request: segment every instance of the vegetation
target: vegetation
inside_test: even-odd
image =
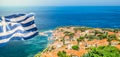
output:
[[[118,33],[119,30],[120,32],[120,29],[117,28],[113,30],[115,31],[113,32]]]
[[[65,45],[65,38],[62,39],[63,45]]]
[[[111,45],[111,41],[114,40],[116,40],[116,35],[112,34],[114,35],[109,35],[107,39],[107,40],[109,43],[109,45]]]
[[[60,52],[62,51],[60,51],[57,53],[58,57],[69,57],[68,54],[67,56],[65,51]]]
[[[79,46],[80,41],[83,41],[84,39],[84,37],[81,37],[77,39],[78,45]]]
[[[95,47],[91,48],[91,51],[90,51],[86,54],[83,55],[83,57],[120,57],[120,50],[113,46],[100,46],[96,48]]]
[[[74,28],[75,34],[79,29],[78,28]]]
[[[42,52],[40,52],[33,57],[40,57]]]
[[[81,28],[83,27],[79,28],[79,31],[80,29],[83,33],[86,29],[87,28]]]
[[[101,34],[103,33],[97,30],[95,30],[95,35],[100,34]]]
[[[116,39],[116,35],[114,34],[110,35],[107,37],[112,38]]]
[[[83,57],[120,57],[119,53],[120,54],[120,50],[114,47],[115,45],[117,45],[118,42],[113,42],[112,45],[114,45],[114,46],[111,46],[111,42],[112,40],[117,40],[117,41],[120,41],[120,39],[119,38],[120,36],[118,36],[118,34],[120,34],[120,33],[117,32],[120,32],[120,29],[110,29],[110,28],[101,29],[101,28],[100,29],[99,28],[97,29],[97,28],[89,28],[89,27],[71,27],[72,26],[64,27],[59,29],[57,28],[57,31],[55,32],[55,38],[57,39],[57,38],[60,38],[58,40],[61,40],[61,41],[57,41],[58,44],[60,44],[63,43],[63,45],[60,47],[55,45],[51,47],[51,49],[50,50],[48,49],[49,52],[47,52],[52,54],[52,52],[51,51],[53,51],[53,50],[55,51],[57,48],[62,48],[61,51],[56,51],[57,52],[58,57],[72,57],[72,55],[74,55],[74,54],[68,53],[68,54],[66,53],[66,49],[68,49],[71,50],[70,48],[72,48],[72,50],[77,50],[77,52],[79,52],[78,50],[79,50],[80,47],[81,47],[81,50],[82,48],[86,48],[82,50],[85,50],[85,52],[83,52],[84,55],[83,55]],[[39,53],[35,57],[39,57],[42,56],[41,54],[45,52]],[[57,35],[61,34],[60,35],[64,35],[64,36],[62,36],[61,37],[59,36],[57,37]],[[96,43],[96,40],[101,40]],[[71,43],[72,45],[75,45],[71,47]],[[78,56],[79,57],[79,55],[75,55],[75,56]],[[82,45],[80,45],[80,41]],[[108,46],[104,46],[104,45],[108,45]],[[109,42],[109,45],[108,45],[108,42]],[[68,44],[65,44],[65,43],[68,43]],[[75,41],[74,39],[76,39]],[[102,43],[102,41],[104,42]],[[64,50],[63,52],[62,50]],[[86,53],[85,55],[84,53]],[[73,38],[76,37],[76,38]],[[86,53],[87,50],[87,53]],[[44,54],[43,57],[44,57]],[[66,28],[64,29],[64,28]],[[61,32],[59,33],[59,32]],[[106,40],[108,40],[106,41]],[[76,42],[78,42],[76,43]],[[53,43],[53,44],[55,44]],[[48,54],[46,53],[46,54]],[[58,33],[58,34],[57,34]],[[64,34],[63,33],[64,33]],[[54,35],[53,35],[54,36]],[[117,35],[117,36],[116,35]],[[67,36],[67,37],[66,36]],[[66,38],[65,37],[66,37]],[[56,41],[56,40],[55,40]],[[74,40],[74,41],[73,41]],[[56,43],[56,42],[55,42]],[[70,56],[69,55],[70,55]]]
[[[85,37],[88,38],[89,42],[90,41],[96,38],[97,37],[93,35],[89,35]]]
[[[102,34],[98,36],[99,38],[99,40],[101,40],[108,37],[107,36],[106,34]]]
[[[108,31],[113,32],[114,30],[115,29],[106,28],[102,28],[103,31]]]
[[[71,49],[75,50],[79,50],[79,46],[77,45],[75,45],[71,47],[73,48]]]
[[[64,34],[66,35],[62,38],[63,44],[64,46],[65,44],[65,36],[69,36],[70,31],[69,33],[69,31],[65,31]]]
[[[64,32],[65,36],[67,36],[72,32],[66,31]]]
[[[70,39],[71,41],[73,39],[74,33],[69,33]]]
[[[88,27],[77,27],[75,28],[74,29],[76,33],[79,29],[81,32],[83,32],[88,29],[92,29]]]
[[[37,53],[34,57],[40,57],[42,54],[43,53],[47,51],[49,47],[48,47],[41,52]]]

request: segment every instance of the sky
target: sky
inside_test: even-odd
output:
[[[0,6],[120,6],[120,0],[0,0]]]

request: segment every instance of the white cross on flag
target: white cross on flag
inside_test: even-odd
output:
[[[2,17],[0,19],[0,46],[2,46],[6,44],[8,42],[13,39],[16,40],[16,39],[19,40],[26,40],[32,38],[37,35],[38,35],[38,31],[35,24],[34,19],[34,14],[32,13],[28,14],[16,14],[8,16]]]

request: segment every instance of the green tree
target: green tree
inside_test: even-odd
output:
[[[71,49],[75,50],[79,50],[79,46],[77,45],[75,45],[71,47],[73,48]]]
[[[79,28],[83,33],[86,29],[87,28]]]
[[[108,36],[110,38],[116,39],[116,37],[117,39],[116,34],[113,34]]]
[[[88,28],[84,27],[78,27],[73,29],[76,31],[79,30],[82,32],[83,32]]]
[[[69,36],[70,38],[70,40],[72,40],[74,35],[75,34],[68,31],[66,31],[64,32],[65,36]]]
[[[111,45],[111,41],[114,40],[116,40],[117,39],[115,34],[111,35],[108,35],[107,41],[109,42],[109,45]]]
[[[98,46],[100,47],[95,48],[97,47],[90,48],[92,49],[87,53],[82,56],[83,57],[120,57],[120,50],[113,46]]]
[[[79,46],[80,41],[83,41],[84,39],[84,37],[80,37],[77,39],[78,45]]]
[[[118,33],[120,30],[120,29],[117,28],[113,30],[115,31],[113,32]]]
[[[60,51],[57,53],[58,57],[69,57],[68,54],[67,56],[65,51],[60,52],[62,51]]]
[[[63,36],[62,40],[64,46],[65,44],[65,38]]]
[[[88,35],[87,37],[89,41],[90,39],[90,41],[96,38],[94,35]]]
[[[65,36],[67,36],[71,33],[68,31],[66,31],[64,32]]]
[[[107,36],[106,34],[102,34],[98,36],[100,40],[101,40],[108,37]]]
[[[78,47],[81,40],[79,37],[77,40],[78,44],[77,43]]]
[[[80,29],[78,28],[74,28],[75,33]]]
[[[111,38],[107,38],[107,40],[109,43],[110,46],[111,44],[112,39]]]
[[[103,33],[97,30],[95,30],[95,35],[99,34],[103,34]]]
[[[69,36],[70,31],[69,33],[69,31],[65,31],[64,33],[65,35],[62,39],[63,45],[65,45],[65,36]]]
[[[71,41],[73,39],[74,33],[69,33],[70,39]]]

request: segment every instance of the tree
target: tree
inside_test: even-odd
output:
[[[74,28],[74,29],[76,33],[79,29],[82,33],[83,32],[88,28],[86,27],[76,27],[78,28]]]
[[[90,39],[90,41],[96,38],[94,35],[88,35],[87,37],[89,41]]]
[[[120,29],[117,28],[113,30],[115,31],[113,32],[118,33],[120,30]]]
[[[116,40],[117,39],[115,34],[111,35],[109,35],[107,39],[107,40],[109,43],[109,45],[111,45],[111,41],[114,40]]]
[[[66,31],[64,32],[65,36],[69,36],[70,38],[71,41],[72,39],[74,35],[75,34],[68,31]]]
[[[87,29],[85,28],[80,28],[78,29],[82,31],[80,32],[83,32]]]
[[[79,37],[77,40],[78,44],[77,43],[78,47],[81,40]]]
[[[79,46],[80,41],[83,41],[84,39],[84,37],[80,37],[77,39],[78,45]]]
[[[63,36],[62,40],[64,46],[65,44],[65,38]]]
[[[71,47],[73,48],[71,49],[75,50],[79,50],[79,46],[77,45],[75,45]]]
[[[110,38],[107,38],[107,40],[109,43],[109,45],[111,45],[111,41],[114,39]]]
[[[75,34],[79,29],[78,28],[74,28]]]
[[[64,33],[65,35],[69,35],[70,32],[69,31],[65,31]]]
[[[71,41],[73,39],[74,33],[69,33],[70,39]]]
[[[103,34],[103,33],[97,30],[95,30],[95,35],[99,34]]]
[[[60,51],[57,53],[58,57],[69,57],[68,54],[67,56],[65,51],[60,52],[62,51]]]
[[[65,44],[65,36],[69,36],[70,31],[69,33],[69,31],[65,31],[64,34],[66,35],[62,38],[63,44],[64,46]]]
[[[110,35],[107,37],[115,39],[117,38],[115,34],[111,34],[113,35]]]
[[[106,34],[102,34],[98,36],[100,40],[101,40],[108,37],[107,36]]]
[[[100,47],[95,48],[97,47],[90,48],[92,49],[87,53],[82,56],[85,57],[120,57],[120,50],[113,46],[98,46]]]

